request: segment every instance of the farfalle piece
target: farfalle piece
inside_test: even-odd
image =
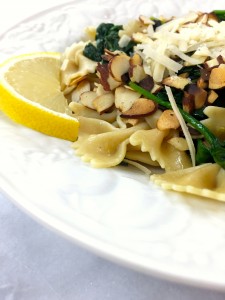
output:
[[[90,162],[93,167],[102,168],[115,166],[121,163],[126,155],[127,145],[129,142],[129,137],[137,130],[143,129],[149,126],[145,123],[143,123],[133,127],[124,129],[119,129],[113,126],[106,122],[95,119],[84,118],[86,119],[81,119],[80,126],[80,132],[78,140],[72,145],[76,150],[76,154],[80,155],[85,162]]]
[[[213,133],[219,138],[223,140],[225,139],[225,108],[221,107],[213,106],[207,106],[204,110],[204,114],[209,117],[201,122]]]
[[[153,161],[157,161],[162,168],[168,171],[186,168],[191,166],[190,158],[185,151],[181,151],[177,149],[170,143],[167,142],[167,138],[171,132],[168,130],[161,131],[155,128],[156,129],[144,130],[140,130],[134,133],[130,138],[130,144],[134,146],[141,146],[141,151],[145,152],[149,152],[150,156]]]
[[[159,185],[165,189],[174,190],[174,191],[183,192],[196,195],[214,199],[222,201],[225,201],[225,170],[216,164],[208,163],[210,164],[205,164],[195,167],[187,168],[187,169],[169,172],[162,174],[155,174],[150,177],[153,182]]]

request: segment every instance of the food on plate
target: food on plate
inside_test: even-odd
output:
[[[46,134],[56,137],[73,141],[77,138],[79,122],[68,114],[69,110],[67,101],[60,89],[60,81],[59,77],[60,71],[60,53],[32,53],[11,58],[4,63],[0,68],[0,109],[13,120],[21,124]]]
[[[225,11],[218,10],[211,12],[191,12],[181,17],[161,18],[141,16],[123,25],[103,23],[96,27],[86,27],[84,38],[68,46],[62,54],[32,54],[13,59],[2,66],[0,73],[0,87],[1,91],[0,108],[17,122],[47,134],[73,141],[73,146],[76,152],[86,162],[90,162],[93,167],[113,167],[125,162],[134,165],[150,175],[150,179],[164,188],[225,201],[225,19]],[[163,172],[153,172],[157,168]],[[19,108],[15,113],[14,107]]]
[[[73,113],[80,123],[79,135],[73,146],[84,161],[89,162],[95,167],[112,167],[124,161],[134,163],[142,169],[147,166],[158,167],[164,170],[164,174],[152,174],[150,178],[156,183],[168,189],[181,191],[225,201],[225,120],[225,11],[214,11],[209,13],[191,12],[184,16],[167,18],[154,18],[142,16],[121,26],[110,23],[102,23],[96,28],[90,27],[86,28],[86,39],[77,42],[66,48],[62,56],[61,75],[61,87]]]

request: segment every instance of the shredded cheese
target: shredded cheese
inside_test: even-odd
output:
[[[135,161],[133,161],[129,159],[126,159],[122,160],[126,163],[127,163],[135,167],[143,172],[147,175],[151,175],[151,170],[146,167],[140,163],[139,163]]]
[[[163,78],[169,74],[176,73],[184,66],[202,64],[207,58],[213,58],[220,55],[224,56],[225,52],[225,22],[217,22],[211,20],[210,25],[198,20],[200,13],[192,12],[185,16],[172,19],[153,30],[152,24],[149,25],[145,32],[137,32],[133,33],[132,38],[138,42],[138,44],[135,49],[136,53],[141,53],[141,57],[143,58],[144,66],[147,74],[151,74],[155,82],[160,82]]]
[[[187,55],[180,50],[180,49],[173,45],[171,45],[170,47],[169,45],[169,50],[175,55],[179,57],[185,61],[192,65],[196,65],[202,62],[200,61],[202,60],[197,59]]]
[[[179,121],[185,137],[187,142],[190,153],[191,158],[192,162],[192,165],[195,166],[195,147],[191,136],[187,126],[181,114],[173,96],[171,88],[167,86],[165,86],[166,91],[173,110],[176,116]]]
[[[168,54],[163,54],[158,52],[157,49],[153,49],[152,45],[146,44],[141,44],[137,46],[137,49],[139,49],[143,50],[143,54],[145,55],[145,59],[148,60],[149,58],[165,66],[166,68],[175,72],[177,72],[182,68],[182,64],[178,63],[169,57]]]

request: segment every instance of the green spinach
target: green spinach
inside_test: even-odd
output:
[[[121,48],[119,45],[119,31],[123,28],[122,25],[115,25],[111,23],[102,23],[97,27],[96,32],[96,36],[95,43],[88,43],[85,47],[83,52],[84,56],[85,56],[94,61],[98,62],[102,61],[102,55],[104,54],[104,50],[107,49],[110,51],[120,50],[124,52],[129,55],[133,50],[133,46],[136,44],[132,41],[130,41],[126,47]]]

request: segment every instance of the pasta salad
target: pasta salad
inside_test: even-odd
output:
[[[61,57],[61,87],[73,114],[80,122],[79,136],[72,146],[85,162],[90,162],[93,167],[111,167],[124,163],[133,164],[150,175],[150,179],[164,188],[198,195],[224,201],[225,196],[225,12],[217,10],[209,13],[199,12],[191,12],[184,16],[167,18],[161,17],[157,18],[142,16],[123,25],[103,23],[96,27],[89,26],[85,30],[85,38],[67,47]],[[154,168],[160,168],[163,172],[155,174]]]

